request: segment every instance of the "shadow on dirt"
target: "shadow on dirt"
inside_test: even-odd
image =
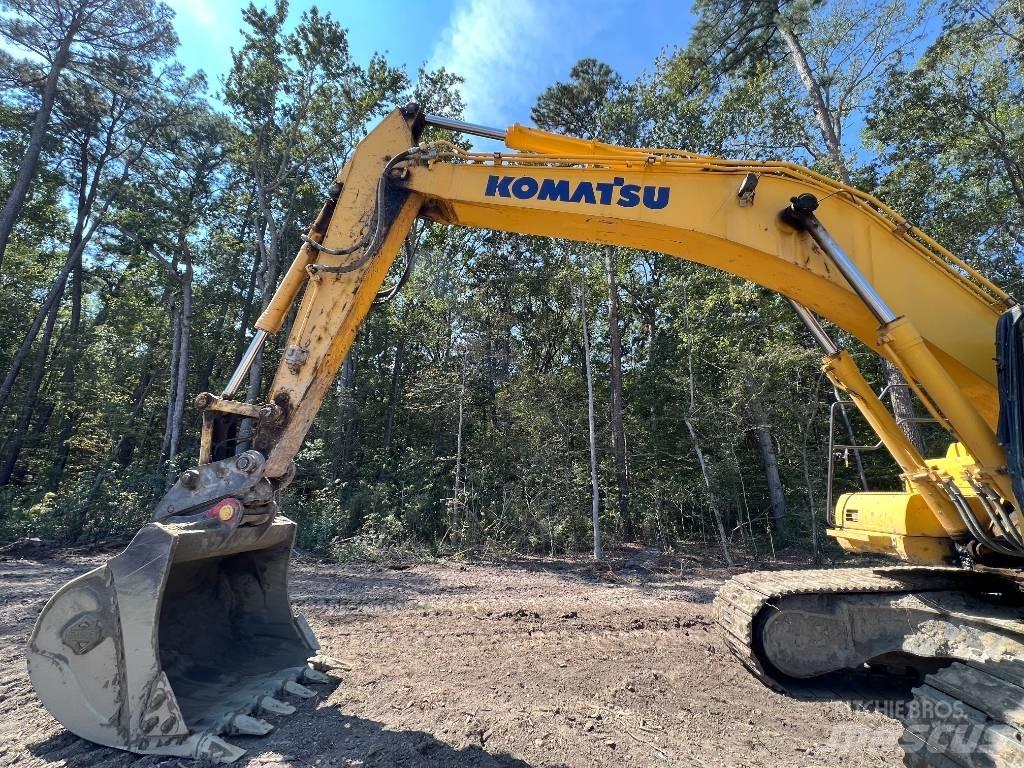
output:
[[[330,756],[342,764],[362,765],[366,767],[388,768],[395,766],[470,768],[530,768],[529,764],[504,753],[494,754],[487,752],[482,745],[472,744],[458,750],[427,732],[412,730],[392,730],[375,721],[345,714],[331,707],[321,707],[307,716],[295,729],[283,728],[280,734],[283,739],[268,738],[265,745],[253,745],[251,753],[269,749],[281,755],[285,764],[297,763],[308,764],[311,759]]]
[[[312,712],[302,709],[294,715],[278,722],[279,727],[265,738],[230,737],[230,742],[247,750],[246,755],[234,765],[239,767],[282,768],[294,766],[349,765],[365,768],[391,768],[401,766],[412,768],[533,768],[530,764],[504,753],[491,753],[474,743],[459,750],[423,731],[386,729],[381,723],[342,713],[333,708],[323,707]],[[89,744],[67,732],[63,731],[29,747],[29,752],[46,765],[60,764],[64,768],[88,768],[101,762],[105,768],[130,768],[138,764],[147,768],[177,768],[188,763],[176,757],[139,756]],[[545,768],[559,768],[553,764],[545,764]]]
[[[815,678],[805,680],[783,679],[782,684],[788,697],[801,701],[813,702],[834,701],[846,702],[853,710],[887,712],[899,704],[910,700],[913,696],[912,688],[921,683],[921,676],[914,674],[901,674],[865,671],[842,670]]]

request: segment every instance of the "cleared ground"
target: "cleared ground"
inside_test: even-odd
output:
[[[714,627],[710,601],[730,572],[694,564],[657,562],[641,551],[613,569],[596,569],[584,562],[534,561],[498,565],[422,564],[396,570],[378,565],[338,566],[304,562],[294,564],[291,596],[317,633],[325,652],[348,664],[336,688],[322,687],[319,698],[304,703],[267,738],[231,740],[250,749],[241,766],[419,766],[524,768],[546,766],[899,766],[898,724],[880,711],[868,711],[840,688],[804,690],[798,700],[766,690],[729,655]],[[103,558],[20,553],[0,559],[0,766],[109,768],[189,765],[174,758],[138,757],[87,743],[65,732],[40,706],[28,683],[21,648],[48,595],[67,580]],[[854,698],[872,697],[862,689]]]

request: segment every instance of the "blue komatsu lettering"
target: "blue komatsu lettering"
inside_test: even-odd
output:
[[[625,182],[622,177],[615,177],[611,183],[605,182],[594,185],[600,194],[599,202],[603,205],[610,205],[612,202],[612,198],[615,188],[623,186]]]
[[[643,202],[646,207],[652,209],[662,209],[667,206],[669,199],[670,187],[659,187],[645,186],[643,192]]]
[[[570,199],[572,203],[586,202],[592,204],[596,203],[593,185],[589,182],[584,181],[578,184]]]
[[[490,196],[511,197],[510,186],[515,177],[507,176],[502,177],[495,175],[489,175],[485,192],[485,196]]]
[[[539,193],[537,196],[538,200],[547,200],[569,202],[569,180],[558,180],[544,179],[540,185]]]
[[[622,187],[620,191],[620,197],[616,204],[623,207],[634,207],[640,203],[640,185],[628,184]]]
[[[536,199],[562,202],[610,205],[615,204],[621,207],[630,208],[640,205],[655,210],[667,208],[671,189],[665,186],[626,184],[624,177],[614,177],[612,181],[597,182],[579,181],[573,189],[570,179],[546,179],[540,180],[527,176],[511,176],[489,175],[484,196],[513,197],[521,200]]]
[[[511,187],[513,195],[519,199],[529,199],[535,196],[538,190],[538,183],[536,179],[529,177],[520,177],[513,183]]]

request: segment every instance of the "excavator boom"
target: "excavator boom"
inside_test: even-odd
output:
[[[63,588],[43,610],[29,644],[30,676],[44,704],[67,728],[91,740],[138,752],[200,756],[228,762],[242,753],[219,736],[262,732],[261,708],[283,708],[275,694],[305,692],[299,681],[324,679],[310,666],[317,641],[287,604],[286,573],[294,525],[278,512],[274,496],[294,478],[294,458],[374,301],[397,291],[383,286],[417,219],[657,251],[722,270],[788,296],[823,349],[823,372],[851,398],[893,456],[905,487],[902,493],[846,495],[830,532],[846,549],[895,555],[919,565],[914,574],[848,575],[847,581],[811,576],[774,585],[748,580],[724,591],[720,609],[739,654],[766,681],[806,676],[897,652],[921,653],[934,622],[971,624],[971,649],[1000,637],[1006,654],[1016,654],[1022,634],[1011,611],[1024,551],[1024,532],[1013,487],[1019,478],[996,429],[1006,423],[1004,372],[993,362],[997,324],[1013,345],[1016,323],[1007,326],[1005,312],[1015,304],[1007,294],[872,197],[793,164],[730,161],[674,150],[625,148],[514,126],[504,132],[426,115],[412,105],[391,113],[364,138],[340,174],[269,305],[258,321],[251,345],[221,395],[201,393],[195,402],[203,416],[199,464],[181,475],[124,554]],[[832,341],[816,317],[827,319],[897,366],[931,414],[950,431],[954,443],[946,459],[925,459],[909,442],[847,353]],[[261,347],[294,311],[283,355],[263,404],[234,399]],[[426,123],[505,140],[509,153],[472,153],[445,142],[418,143]],[[974,591],[1004,595],[1000,611],[977,599],[957,614],[955,595]],[[902,630],[885,617],[907,615],[908,605],[918,612],[915,631]],[[994,572],[982,586],[965,566],[981,563]],[[879,631],[867,638],[850,633],[873,616]],[[187,628],[200,612],[209,628],[199,636]],[[253,428],[247,451],[239,448],[246,423]],[[919,606],[921,593],[948,596]],[[847,644],[845,653],[832,653],[828,640]],[[801,621],[826,633],[808,638]],[[810,642],[821,653],[792,653]]]

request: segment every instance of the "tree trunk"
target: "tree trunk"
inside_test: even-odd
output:
[[[235,348],[232,368],[236,368],[246,348],[246,333],[248,329],[254,300],[260,260],[258,256],[254,256],[253,264],[239,318],[239,324],[235,342]]]
[[[786,505],[784,492],[779,473],[774,442],[763,407],[757,395],[755,381],[748,375],[746,386],[748,396],[747,411],[753,427],[768,487],[770,504],[774,526],[777,531],[783,531],[785,527]]]
[[[802,460],[804,472],[810,521],[812,552],[815,563],[820,561],[818,546],[818,541],[816,505],[810,465],[809,444],[818,404],[819,393],[824,373],[817,380],[810,399],[810,405],[806,422],[800,422]]]
[[[730,451],[732,455],[740,488],[740,499],[737,507],[740,511],[738,515],[738,524],[741,530],[744,524],[743,517],[745,512],[747,534],[754,557],[758,558],[758,552],[752,523],[752,519],[744,475],[741,464],[733,446],[729,444]],[[769,524],[768,528],[770,532],[771,527]]]
[[[588,426],[592,504],[593,556],[595,560],[603,559],[600,524],[600,491],[598,471],[597,442],[597,435],[596,431],[592,365],[589,322],[584,299],[585,293],[581,289],[581,309],[584,363],[588,404]]]
[[[40,435],[45,434],[48,430],[55,406],[52,398],[47,401],[43,402],[40,407],[36,410],[35,420],[32,429],[33,433]]]
[[[630,511],[624,427],[624,418],[621,334],[619,324],[619,301],[617,279],[616,253],[613,246],[605,246],[605,255],[608,289],[608,319],[610,354],[610,395],[611,437],[616,479],[618,510],[624,540],[631,541],[635,539],[635,533]]]
[[[271,301],[276,284],[277,262],[276,228],[273,224],[273,216],[265,197],[264,190],[257,180],[257,196],[259,200],[262,215],[257,235],[258,270],[257,274],[261,297],[261,310],[265,310]],[[251,404],[259,400],[261,387],[264,347],[255,356],[249,371],[246,401]],[[253,424],[251,419],[242,419],[238,433],[237,453],[247,449],[253,432]],[[268,230],[270,234],[270,246],[266,242]]]
[[[82,314],[83,267],[81,253],[75,263],[71,276],[71,317],[68,329],[68,341],[65,365],[61,380],[61,388],[65,398],[64,413],[61,424],[56,453],[52,467],[48,475],[48,484],[51,489],[56,489],[62,480],[71,450],[71,439],[81,416],[80,408],[74,395],[77,365],[81,348],[80,333]],[[84,221],[79,220],[73,239],[76,243],[80,236]]]
[[[170,359],[168,369],[169,383],[164,433],[161,448],[161,460],[169,458],[172,437],[174,412],[176,396],[176,390],[178,379],[178,363],[181,340],[181,326],[179,316],[179,308],[176,300],[172,300],[170,309],[171,313],[172,342],[170,352]]]
[[[53,305],[61,301],[72,270],[76,270],[78,295],[73,309],[74,319],[80,318],[81,261],[83,253],[103,217],[109,202],[105,203],[96,218],[89,224],[89,219],[94,208],[100,167],[93,168],[92,187],[87,170],[87,158],[83,158],[78,193],[78,206],[75,225],[70,239],[65,263],[55,277],[22,342],[12,359],[0,385],[0,414],[4,410],[16,379],[22,366],[30,353],[36,338]]]
[[[857,445],[856,436],[845,405],[842,400],[841,394],[837,386],[833,385],[833,391],[844,426],[846,432],[849,445]],[[855,448],[852,452],[859,479],[861,484],[862,490],[869,491],[869,485],[866,476],[860,451]],[[829,457],[830,462],[833,457]]]
[[[794,65],[805,88],[829,156],[841,179],[847,186],[852,186],[852,177],[842,149],[836,125],[825,101],[821,87],[812,70],[804,50],[798,38],[785,21],[780,18],[777,25],[789,52]],[[905,436],[923,453],[923,441],[917,423],[913,421],[913,399],[905,379],[899,369],[886,360],[884,364],[884,379],[890,388],[890,397],[897,422]]]
[[[922,455],[926,454],[924,443],[918,424],[914,420],[913,398],[905,378],[897,367],[887,360],[883,360],[883,370],[886,383],[890,388],[889,393],[895,419],[901,430],[908,439]]]
[[[456,451],[456,461],[452,505],[452,526],[453,540],[461,540],[462,526],[462,461],[465,387],[465,372],[463,372],[463,378],[458,397],[458,411]]]
[[[188,390],[188,373],[192,308],[192,266],[186,262],[185,270],[180,277],[182,296],[182,306],[178,317],[179,335],[176,366],[173,370],[176,381],[173,390],[173,406],[171,416],[171,425],[168,449],[168,459],[173,460],[178,453],[181,440],[185,402]]]
[[[700,446],[696,431],[689,417],[685,417],[684,421],[692,441],[696,457],[698,461],[708,493],[709,502],[716,525],[723,554],[727,564],[731,567],[734,563],[728,545],[727,537],[723,520],[707,469],[704,456]]]
[[[799,40],[788,24],[780,19],[777,26],[789,52],[794,65],[809,97],[814,114],[830,158],[845,184],[850,184],[851,175],[843,153],[837,131],[827,105],[820,85],[813,73],[805,52]]]
[[[54,326],[58,312],[58,305],[55,303],[47,317],[44,331],[37,350],[28,387],[22,407],[19,412],[3,462],[0,466],[0,486],[7,485],[10,481],[15,467],[20,456],[33,412],[40,385],[44,375]]]
[[[64,265],[52,283],[50,289],[12,360],[2,382],[0,382],[0,413],[2,413],[9,399],[14,383],[21,368],[31,352],[35,339],[54,306],[59,303],[64,291],[66,283],[77,258],[80,254],[77,250],[69,253]]]
[[[128,422],[121,437],[118,441],[112,454],[119,465],[126,466],[131,463],[135,448],[135,430],[136,424],[143,412],[151,385],[155,377],[149,353],[142,365],[142,372],[139,383],[134,393],[133,406]]]
[[[381,466],[381,472],[389,455],[393,436],[394,422],[398,403],[401,377],[402,361],[404,354],[404,342],[399,342],[395,352],[391,375],[384,431],[382,440],[383,454],[383,460]]]
[[[69,457],[71,446],[71,440],[80,416],[78,409],[67,413],[62,420],[60,432],[57,438],[57,449],[52,468],[48,476],[47,485],[52,490],[56,490],[62,481]]]
[[[196,393],[209,391],[215,364],[222,358],[224,350],[223,339],[227,316],[227,312],[222,312],[217,319],[216,324],[211,333],[211,348],[205,359],[197,377],[196,388]]]
[[[53,107],[56,99],[60,76],[70,60],[70,48],[79,25],[77,17],[60,45],[52,63],[43,87],[41,102],[33,122],[27,147],[6,202],[0,214],[0,267],[2,267],[4,257],[11,233],[19,217],[28,193],[31,182],[35,175],[45,136],[49,125]]]
[[[338,446],[334,454],[334,466],[331,471],[335,478],[346,479],[352,476],[352,457],[355,452],[355,343],[349,349],[341,368],[341,399],[338,410],[338,426],[336,431]]]
[[[707,469],[703,452],[700,446],[695,427],[691,420],[696,404],[696,390],[693,363],[693,337],[689,314],[688,290],[685,281],[683,287],[683,297],[684,317],[687,339],[687,363],[689,400],[687,412],[683,419],[689,433],[708,493],[709,501],[719,536],[723,554],[728,565],[732,566],[733,562],[729,549],[724,525]],[[703,527],[703,515],[700,521]]]

